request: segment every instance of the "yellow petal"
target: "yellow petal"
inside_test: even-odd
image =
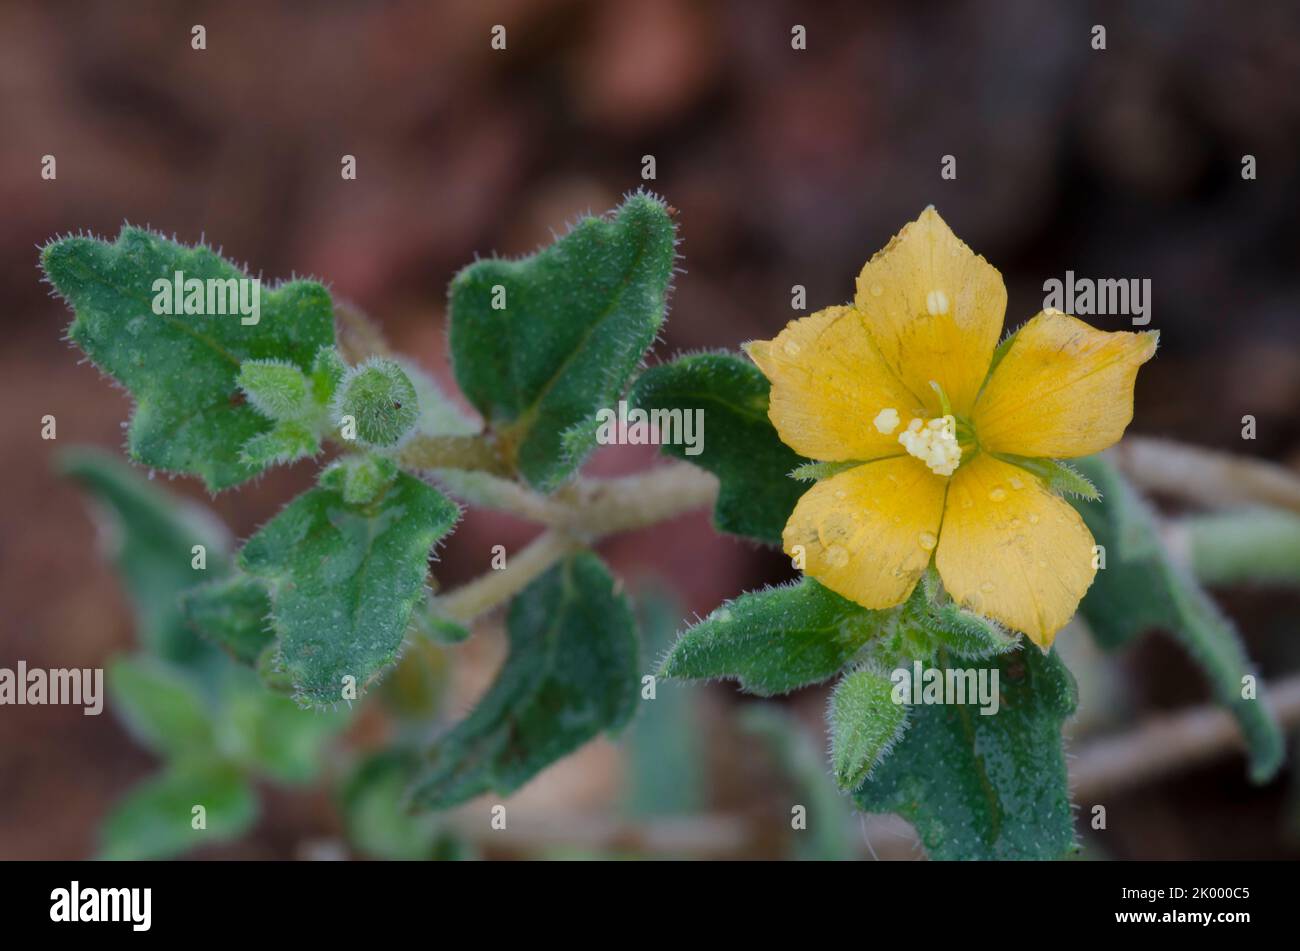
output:
[[[993,371],[975,409],[973,421],[981,445],[991,451],[1034,457],[1066,458],[1097,453],[1118,441],[1133,416],[1133,389],[1138,368],[1154,355],[1159,335],[1154,332],[1104,332],[1060,311],[1044,311],[1035,316],[1017,333],[1007,352]]]
[[[979,392],[1002,329],[1007,297],[1000,273],[957,238],[933,207],[926,209],[917,220],[908,224],[865,265],[857,279],[856,307],[867,315],[867,326],[880,352],[905,385],[926,401],[932,380],[942,384],[957,415],[967,415]]]
[[[958,469],[951,479],[935,563],[946,589],[962,606],[1018,630],[1045,649],[1074,614],[1096,571],[1093,565],[1093,537],[1073,507],[1045,489],[1036,476],[982,452]]]
[[[790,323],[773,341],[753,341],[744,348],[772,384],[768,414],[783,442],[804,456],[823,461],[865,460],[904,453],[896,433],[880,433],[873,421],[884,408],[897,409],[904,428],[913,416],[923,415],[924,410],[887,368],[863,327],[861,315],[852,307],[836,305]]]
[[[785,551],[797,562],[802,553],[805,573],[832,590],[868,608],[883,609],[905,601],[928,564],[937,540],[947,479],[931,473],[922,462],[909,456],[867,463],[815,484],[798,502],[783,533]]]

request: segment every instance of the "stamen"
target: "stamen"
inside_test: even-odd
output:
[[[873,422],[875,427],[881,434],[888,435],[892,434],[897,428],[901,421],[898,411],[893,408],[887,408],[882,410],[875,418]]]
[[[898,440],[910,455],[922,460],[933,473],[945,476],[951,476],[961,462],[962,451],[957,439],[955,417],[949,413],[941,417],[925,421],[918,418],[912,419],[906,430],[899,435]]]

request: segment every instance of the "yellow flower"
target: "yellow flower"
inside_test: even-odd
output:
[[[929,207],[869,261],[858,275],[855,300],[791,322],[774,340],[748,343],[746,350],[772,384],[769,415],[785,444],[817,461],[854,464],[819,482],[801,497],[783,532],[786,553],[803,555],[805,571],[827,587],[868,608],[883,609],[905,601],[932,560],[947,590],[962,606],[1023,632],[1045,649],[1073,614],[1095,576],[1093,538],[1075,510],[1015,459],[1076,458],[1115,444],[1132,418],[1135,373],[1156,351],[1157,333],[1103,332],[1058,311],[1039,312],[999,349],[1007,295],[999,272],[957,238],[935,210]]]

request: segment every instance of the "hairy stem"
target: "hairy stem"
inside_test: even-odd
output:
[[[460,469],[480,471],[503,476],[509,473],[509,468],[488,439],[481,435],[440,435],[436,436],[418,436],[412,439],[401,449],[397,462],[405,468],[426,470],[443,469]]]
[[[655,524],[712,504],[719,486],[715,477],[686,463],[677,463],[634,475],[608,479],[581,479],[547,498],[511,483],[474,473],[463,479],[452,473],[443,473],[450,489],[473,502],[521,514],[551,527],[510,560],[506,569],[488,573],[436,599],[435,610],[465,624],[516,594],[560,558],[607,535]]]
[[[511,557],[504,569],[490,571],[437,600],[436,610],[443,615],[461,623],[468,623],[481,614],[519,593],[558,560],[582,547],[582,543],[560,531],[548,530],[540,535],[519,552]]]

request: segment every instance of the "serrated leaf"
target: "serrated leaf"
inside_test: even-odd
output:
[[[507,623],[511,651],[491,688],[470,714],[437,741],[414,788],[414,801],[427,808],[447,808],[490,790],[508,796],[543,769],[604,731],[616,731],[628,722],[637,702],[638,648],[634,619],[625,598],[615,591],[614,580],[596,555],[583,551],[560,562],[526,588],[512,603]]]
[[[836,781],[842,790],[851,791],[859,786],[877,765],[887,757],[906,729],[908,710],[907,704],[894,702],[892,681],[883,674],[867,667],[846,673],[833,690],[828,713],[832,764]]]
[[[630,394],[631,403],[654,414],[679,413],[679,421],[671,426],[680,439],[686,415],[701,411],[705,425],[694,435],[701,445],[693,447],[679,443],[665,444],[662,451],[706,469],[719,477],[720,487],[713,514],[717,529],[779,546],[786,521],[805,488],[789,476],[805,460],[781,442],[767,415],[770,384],[756,366],[732,354],[698,354],[649,369],[638,378]]]
[[[1108,649],[1118,648],[1151,629],[1165,630],[1181,643],[1205,673],[1217,700],[1232,712],[1247,740],[1253,780],[1263,782],[1275,774],[1284,757],[1284,744],[1279,725],[1267,705],[1262,684],[1253,700],[1242,698],[1243,677],[1255,673],[1235,627],[1197,583],[1172,562],[1162,546],[1154,519],[1142,499],[1114,468],[1101,457],[1091,457],[1076,462],[1102,491],[1103,502],[1074,504],[1099,545],[1105,549],[1107,560],[1079,607],[1098,641]]]
[[[223,648],[237,660],[250,666],[255,664],[261,653],[274,638],[270,623],[270,599],[263,584],[245,575],[240,574],[191,589],[181,595],[180,604],[185,619],[198,634]]]
[[[114,709],[134,738],[143,745],[160,754],[178,756],[190,756],[210,751],[213,745],[210,710],[198,685],[181,671],[153,656],[116,657],[107,670],[107,682]]]
[[[94,499],[101,514],[101,538],[132,600],[140,640],[164,659],[193,664],[210,651],[184,623],[178,599],[185,590],[225,574],[229,565],[226,531],[206,510],[180,499],[144,479],[134,469],[109,454],[80,447],[60,454],[58,464],[61,471],[72,478]],[[205,546],[207,570],[192,568],[194,545]]]
[[[281,668],[290,676],[300,699],[321,706],[341,701],[346,677],[353,677],[358,694],[375,675],[393,661],[402,643],[414,605],[424,596],[429,550],[451,529],[460,511],[438,491],[407,474],[401,474],[375,503],[350,506],[339,491],[318,487],[301,494],[247,542],[239,555],[242,568],[269,584]]]
[[[135,860],[167,858],[201,847],[237,838],[251,827],[257,815],[257,802],[248,782],[234,769],[223,764],[190,761],[170,765],[168,769],[140,784],[115,805],[102,825],[100,858],[108,860]],[[203,806],[205,828],[194,829],[195,806]]]
[[[975,704],[918,704],[911,707],[908,730],[890,755],[854,795],[860,808],[868,812],[897,812],[914,825],[930,858],[942,860],[1060,859],[1073,848],[1075,837],[1061,737],[1062,723],[1075,711],[1076,691],[1073,679],[1054,652],[1046,655],[1033,646],[998,656],[986,669],[999,671],[1000,700],[996,714],[982,715]]]
[[[136,401],[128,433],[128,449],[136,461],[162,470],[199,475],[212,492],[235,485],[260,471],[241,458],[240,450],[249,439],[270,429],[270,422],[241,398],[236,378],[243,360],[278,358],[308,370],[321,346],[333,343],[333,313],[328,291],[312,281],[294,281],[273,289],[262,289],[259,322],[246,326],[238,315],[155,314],[153,283],[181,271],[186,279],[244,280],[245,274],[207,247],[186,247],[143,229],[126,226],[113,243],[82,236],[53,241],[42,251],[42,264],[51,283],[76,313],[68,334],[97,367],[127,388]]]
[[[730,678],[738,680],[742,689],[761,696],[779,694],[825,680],[837,674],[870,639],[880,633],[889,613],[866,610],[807,577],[798,582],[746,594],[723,606],[682,634],[664,661],[662,675],[682,679]]]
[[[675,229],[664,203],[638,192],[608,218],[585,218],[551,246],[518,261],[487,259],[466,267],[453,279],[450,290],[450,341],[454,372],[461,389],[501,438],[504,449],[530,484],[545,490],[553,489],[579,467],[593,443],[569,433],[592,433],[597,410],[614,406],[663,321],[667,291],[674,263]]]

